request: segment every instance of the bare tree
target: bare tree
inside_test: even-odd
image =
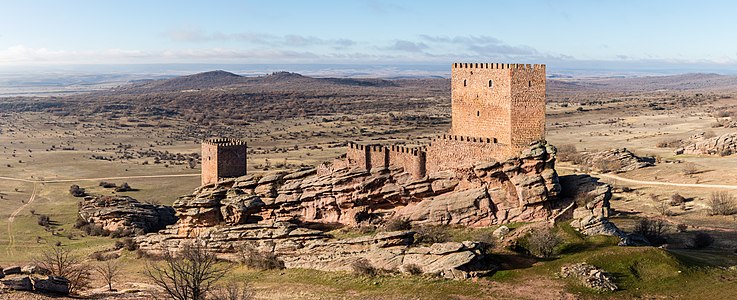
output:
[[[248,300],[253,299],[253,293],[250,286],[247,282],[243,282],[239,284],[230,284],[215,289],[209,293],[208,298],[210,300]]]
[[[74,293],[89,286],[90,280],[90,276],[89,267],[85,264],[80,256],[74,254],[70,251],[59,245],[58,245],[43,251],[38,257],[33,259],[34,263],[40,268],[48,270],[52,276],[57,276],[66,278],[69,282],[69,292]]]
[[[107,260],[102,263],[95,266],[95,271],[100,274],[107,284],[109,291],[113,291],[112,284],[114,279],[120,275],[122,270],[120,265],[117,261],[113,260]]]
[[[707,202],[711,215],[729,215],[733,214],[737,212],[737,203],[734,196],[730,193],[725,191],[712,192],[711,196]]]
[[[151,264],[145,269],[144,274],[155,284],[163,289],[171,298],[179,300],[203,300],[208,292],[215,283],[224,277],[229,267],[219,264],[216,255],[209,251],[199,242],[192,242],[184,245],[183,249],[177,253],[173,253],[169,251],[165,251],[163,264]]]

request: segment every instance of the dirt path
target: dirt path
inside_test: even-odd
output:
[[[23,205],[18,208],[9,216],[7,228],[8,228],[8,234],[9,242],[7,248],[7,254],[11,257],[14,253],[13,249],[15,245],[15,240],[13,232],[13,228],[12,228],[14,220],[19,213],[30,204],[34,201],[37,195],[38,191],[39,183],[34,182],[33,186],[33,190],[30,197],[28,201],[26,201]]]
[[[619,181],[637,184],[646,185],[672,186],[677,187],[691,187],[696,188],[719,189],[732,189],[737,190],[737,185],[725,185],[703,184],[676,183],[656,181],[648,181],[638,180],[626,178],[611,174],[591,173],[590,176],[595,177],[606,178]],[[559,169],[576,170],[576,168],[566,167],[562,167],[558,166]]]
[[[14,255],[15,239],[13,232],[13,223],[17,215],[22,211],[30,204],[34,201],[38,193],[40,183],[57,183],[64,182],[87,181],[122,179],[153,178],[184,177],[189,177],[200,176],[200,174],[171,174],[169,175],[148,175],[130,176],[110,177],[90,178],[68,179],[42,180],[35,180],[6,177],[0,176],[0,180],[7,180],[33,183],[33,190],[28,200],[14,211],[8,218],[8,223],[7,227],[9,243],[6,249],[6,254],[10,256]]]

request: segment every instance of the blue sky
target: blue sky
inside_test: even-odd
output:
[[[190,63],[257,63],[444,64],[456,61],[519,62],[588,66],[692,66],[708,68],[734,68],[737,64],[737,1],[430,1],[337,0],[269,1],[184,1],[146,0],[106,1],[0,0],[0,67],[18,65]]]

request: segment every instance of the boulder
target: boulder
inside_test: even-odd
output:
[[[135,199],[128,196],[98,196],[87,198],[80,203],[79,210],[79,214],[86,222],[97,224],[110,231],[121,230],[127,230],[131,232],[141,231],[146,232],[153,232],[175,223],[177,219],[172,208],[164,206],[142,203]]]
[[[655,165],[655,159],[650,157],[641,157],[637,156],[633,153],[625,148],[620,148],[597,152],[587,153],[583,154],[583,164],[590,167],[594,170],[600,172],[626,172]]]
[[[32,284],[30,278],[27,276],[23,276],[21,277],[8,277],[0,280],[0,287],[7,289],[19,291],[32,291]]]
[[[494,237],[498,238],[502,238],[510,232],[510,231],[509,227],[503,225],[493,231],[492,234]]]
[[[69,282],[66,278],[62,277],[54,276],[49,276],[45,279],[39,278],[33,278],[33,287],[36,291],[44,293],[50,293],[64,295],[69,295]]]
[[[21,274],[21,267],[19,266],[12,266],[4,268],[3,267],[2,271],[4,274],[5,275]]]
[[[716,155],[729,155],[737,153],[737,133],[728,133],[723,135],[698,141],[684,147],[681,152],[683,154],[693,154]]]

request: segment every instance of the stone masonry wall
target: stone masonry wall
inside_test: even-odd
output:
[[[219,139],[210,139],[202,142],[202,185],[217,182],[218,178],[235,177],[246,175],[247,163],[247,146],[245,142],[231,139]]]
[[[413,178],[418,179],[424,177],[426,174],[426,153],[420,149],[394,145],[389,148],[389,161],[391,165],[402,167],[405,172],[412,174]]]
[[[509,64],[484,64],[454,63],[452,69],[451,78],[452,126],[450,134],[454,135],[490,138],[495,138],[501,143],[510,144],[511,140],[510,131],[510,122],[511,98],[510,87],[511,81]]]
[[[536,65],[532,67],[528,65],[524,68],[516,68],[511,70],[512,75],[511,88],[512,97],[511,114],[511,146],[517,150],[525,149],[532,142],[544,139],[545,129],[545,94],[546,88],[545,65]]]
[[[443,135],[436,138],[427,147],[427,173],[433,173],[439,171],[457,168],[470,167],[475,163],[493,160],[501,161],[516,154],[511,152],[509,147],[505,145],[497,143],[493,143],[493,140],[484,138],[477,138],[449,135]]]

